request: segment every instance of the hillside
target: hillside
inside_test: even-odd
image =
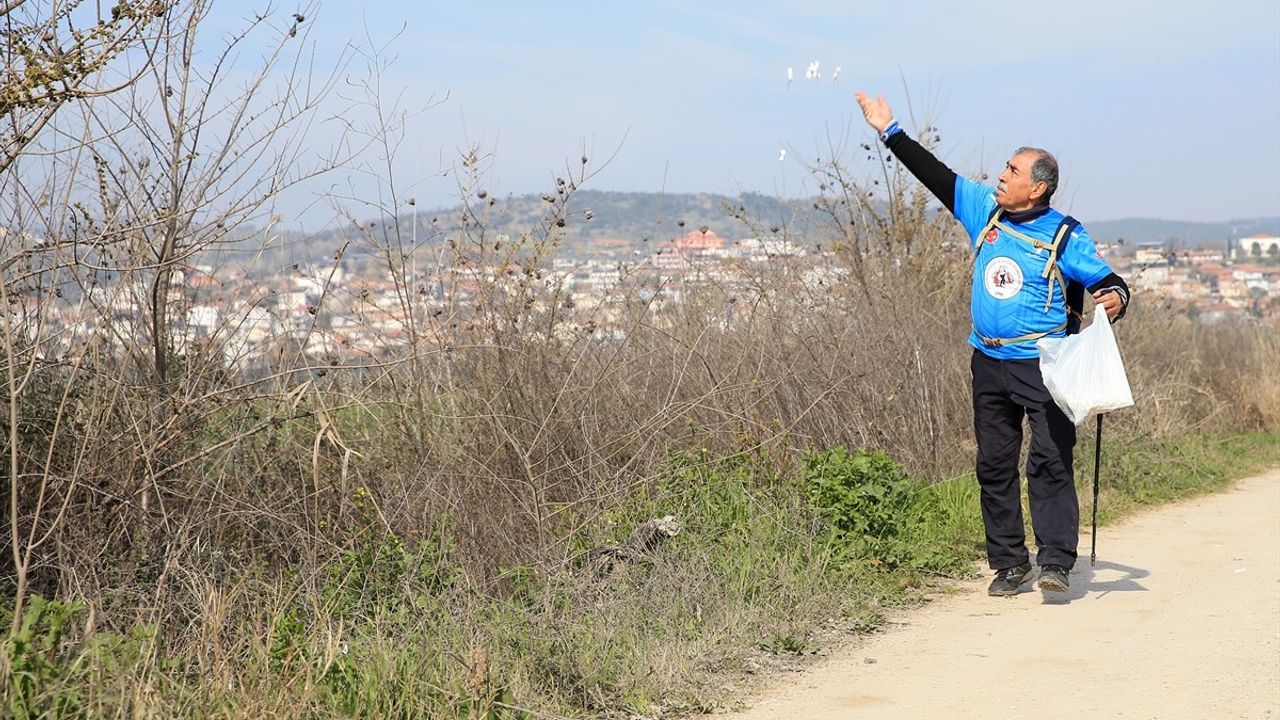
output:
[[[713,194],[650,193],[580,190],[571,197],[567,222],[562,232],[564,252],[571,255],[586,253],[593,240],[612,238],[630,241],[637,249],[704,227],[728,238],[784,231],[801,240],[808,240],[820,218],[813,209],[813,198],[785,200],[751,192],[735,197]],[[1130,218],[1085,222],[1097,242],[1112,243],[1122,239],[1126,245],[1154,242],[1166,243],[1174,249],[1223,245],[1229,237],[1239,238],[1259,234],[1280,235],[1280,216],[1209,222],[1192,222],[1145,218]],[[549,206],[540,196],[526,195],[496,199],[479,213],[490,233],[515,236],[537,228]],[[455,231],[462,206],[451,206],[399,217],[399,230],[407,240],[427,241]],[[331,257],[335,248],[353,234],[350,228],[307,234],[285,234],[281,244],[290,263]],[[392,225],[390,217],[381,221],[371,220],[361,229],[381,238]],[[247,237],[258,238],[260,234],[252,230],[244,232]],[[415,218],[418,225],[416,235],[413,226]]]
[[[1090,231],[1099,242],[1112,242],[1123,237],[1126,243],[1159,242],[1169,243],[1173,248],[1219,246],[1229,238],[1242,238],[1260,234],[1272,236],[1280,235],[1280,216],[1275,217],[1236,219],[1218,222],[1191,222],[1143,218],[1130,218],[1086,223]]]

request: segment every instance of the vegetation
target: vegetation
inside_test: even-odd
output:
[[[518,232],[495,232],[482,152],[462,153],[461,203],[448,227],[350,222],[329,261],[292,271],[318,281],[303,322],[283,324],[251,361],[237,335],[247,316],[230,313],[205,338],[190,334],[189,309],[218,291],[178,279],[196,253],[219,253],[231,228],[262,217],[277,192],[297,177],[298,148],[327,83],[273,83],[272,68],[307,66],[290,53],[310,11],[257,17],[217,53],[201,54],[201,3],[157,9],[147,94],[68,98],[88,130],[35,138],[0,177],[0,202],[11,222],[0,242],[0,386],[7,397],[1,478],[5,498],[0,702],[9,717],[386,717],[499,718],[668,716],[723,704],[741,673],[800,657],[843,633],[868,629],[941,577],[972,573],[981,536],[973,481],[966,352],[968,258],[952,227],[891,163],[813,166],[821,193],[806,221],[830,252],[807,266],[742,267],[735,281],[683,282],[632,272],[599,305],[583,306],[545,268],[578,217],[571,202],[594,172],[588,157],[563,175]],[[1140,404],[1107,426],[1104,514],[1219,487],[1230,477],[1280,459],[1280,380],[1272,371],[1280,346],[1276,329],[1249,323],[1207,325],[1139,300],[1118,330]],[[377,260],[396,301],[371,309],[358,288],[334,284],[332,269],[355,248]],[[323,343],[377,311],[391,328],[361,360],[340,359]],[[272,49],[255,81],[223,84],[219,68],[251,37]],[[387,111],[343,146],[365,142],[389,164],[402,137]],[[388,174],[371,212],[390,218],[411,205]],[[636,528],[669,515],[680,529],[637,543]],[[771,232],[775,219],[736,209],[746,228]],[[302,174],[343,164],[334,154]],[[64,208],[40,197],[78,197]],[[1090,446],[1080,445],[1082,482]],[[862,155],[838,146],[827,157]]]
[[[396,535],[358,540],[312,575],[271,573],[265,567],[204,578],[197,567],[181,569],[167,602],[183,605],[190,627],[161,629],[138,624],[124,631],[95,628],[94,613],[79,602],[32,599],[6,649],[11,667],[5,714],[14,717],[106,717],[137,711],[147,716],[222,717],[406,717],[521,718],[640,714],[654,716],[711,709],[733,701],[732,689],[749,670],[792,662],[845,633],[876,627],[890,608],[914,602],[938,573],[967,574],[982,551],[976,485],[969,476],[931,484],[910,482],[882,453],[837,450],[809,460],[798,478],[772,477],[768,457],[677,458],[670,475],[577,539],[581,548],[655,512],[673,512],[690,519],[678,538],[663,553],[602,577],[572,563],[541,578],[529,567],[507,569],[510,590],[495,598],[468,591],[443,537],[408,548]],[[1280,435],[1255,433],[1228,440],[1194,436],[1144,452],[1138,443],[1109,449],[1103,505],[1107,519],[1143,504],[1217,489],[1236,474],[1280,461]],[[912,496],[913,503],[850,530],[830,518],[831,508],[805,502],[835,485],[854,505],[866,506],[870,497]],[[916,556],[921,566],[887,563],[885,557]]]

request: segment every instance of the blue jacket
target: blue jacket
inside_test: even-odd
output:
[[[969,337],[969,344],[991,357],[1001,359],[1026,359],[1039,357],[1034,339],[992,348],[980,338],[1012,338],[1049,331],[1051,336],[1062,336],[1068,313],[1062,285],[1044,274],[1050,252],[1012,234],[1016,233],[1050,245],[1064,218],[1063,214],[1051,208],[1022,223],[1002,219],[1003,227],[986,228],[997,207],[993,189],[956,175],[953,214],[963,225],[975,251],[971,298],[972,331]],[[1057,261],[1058,269],[1066,279],[1090,288],[1112,273],[1087,231],[1078,226],[1071,234]]]

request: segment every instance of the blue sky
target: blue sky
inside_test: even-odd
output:
[[[855,88],[884,94],[910,128],[927,119],[941,128],[943,158],[960,172],[997,171],[1013,148],[1025,144],[1045,146],[1059,155],[1065,179],[1055,204],[1085,220],[1143,216],[1202,221],[1280,214],[1280,3],[1271,0],[1206,3],[1136,1],[1045,3],[904,1],[715,3],[660,0],[641,3],[577,2],[327,2],[307,18],[320,61],[331,61],[343,46],[381,47],[383,98],[399,94],[401,106],[413,111],[394,162],[399,189],[418,198],[419,207],[456,203],[459,152],[474,145],[486,154],[484,185],[494,195],[545,192],[567,163],[576,165],[584,143],[594,164],[613,158],[586,187],[607,190],[726,193],[748,190],[789,197],[813,193],[803,160],[828,155],[832,141],[854,148],[872,137],[851,99]],[[250,3],[238,0],[216,4],[217,22],[232,25]],[[820,60],[822,81],[805,80],[805,68]],[[356,59],[347,72],[357,77],[365,61]],[[787,87],[786,68],[793,67],[797,78]]]

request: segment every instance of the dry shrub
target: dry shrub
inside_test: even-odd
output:
[[[118,337],[109,322],[77,347],[64,347],[38,304],[10,317],[11,356],[4,375],[18,407],[11,451],[19,480],[16,524],[33,590],[85,599],[125,625],[136,619],[181,628],[207,610],[160,603],[196,567],[231,576],[241,567],[292,568],[314,574],[339,555],[393,539],[409,546],[446,534],[468,589],[507,592],[512,568],[561,566],[581,529],[665,473],[673,456],[756,453],[785,471],[805,449],[843,445],[884,450],[913,474],[942,478],[968,469],[973,452],[967,361],[969,250],[949,220],[932,211],[904,179],[891,175],[892,203],[878,204],[837,165],[814,169],[824,181],[814,226],[780,228],[781,239],[821,237],[820,250],[678,278],[635,266],[596,304],[576,305],[564,276],[550,268],[574,190],[587,172],[557,184],[541,221],[513,238],[489,232],[488,205],[473,194],[450,230],[353,226],[336,256],[363,246],[394,281],[399,301],[389,310],[404,331],[355,361],[326,354],[341,344],[336,327],[358,325],[369,304],[356,287],[330,285],[332,267],[306,269],[327,282],[307,329],[271,340],[273,350],[246,364],[227,352],[235,333],[230,327],[174,352],[167,381],[157,384],[147,355]],[[1276,329],[1253,323],[1204,324],[1176,312],[1148,306],[1140,295],[1119,331],[1139,405],[1123,414],[1122,433],[1161,438],[1180,433],[1276,427],[1280,412]],[[439,262],[415,277],[406,258],[432,248]]]
[[[1135,397],[1135,408],[1124,411],[1123,418],[1134,434],[1156,437],[1171,437],[1182,433],[1251,430],[1275,430],[1280,424],[1280,374],[1276,371],[1280,350],[1280,334],[1276,327],[1245,317],[1211,323],[1202,322],[1186,311],[1138,298],[1126,319],[1116,326]]]

